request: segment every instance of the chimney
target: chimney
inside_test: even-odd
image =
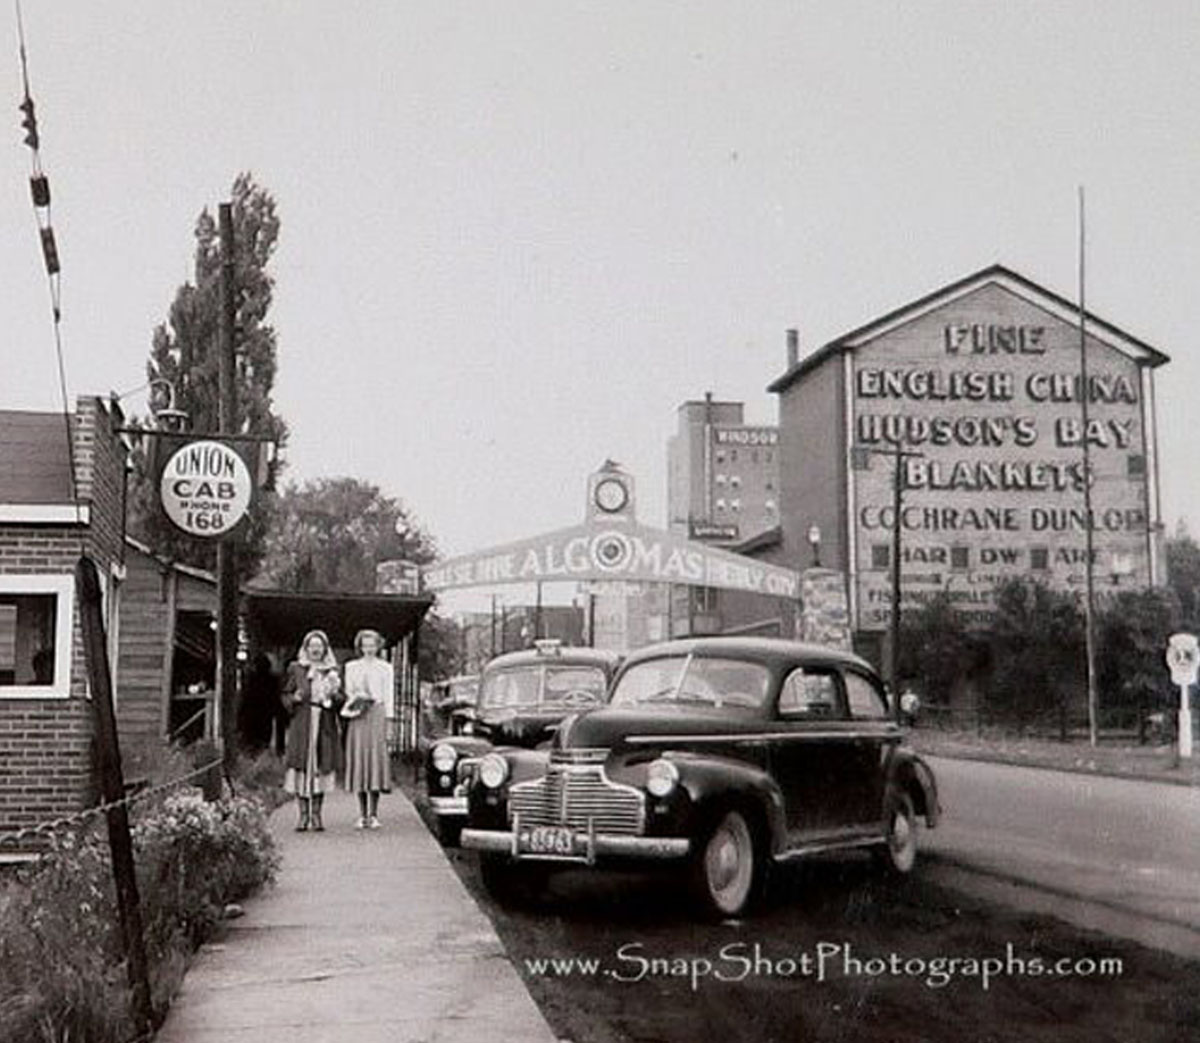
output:
[[[799,362],[799,338],[797,329],[787,329],[787,364],[789,370],[796,367]]]

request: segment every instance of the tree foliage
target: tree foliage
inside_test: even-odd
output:
[[[1174,536],[1166,541],[1165,549],[1168,583],[1178,599],[1180,614],[1180,625],[1193,632],[1200,628],[1200,547],[1181,522]]]
[[[1097,616],[1095,631],[1098,688],[1105,717],[1136,720],[1140,738],[1144,738],[1147,713],[1169,706],[1173,694],[1164,655],[1168,637],[1179,627],[1179,605],[1171,589],[1148,589],[1122,592],[1108,599]]]
[[[384,495],[377,486],[351,477],[311,480],[299,486],[291,484],[278,496],[274,522],[267,537],[260,579],[274,589],[294,591],[374,591],[376,564],[400,558],[425,565],[436,558],[436,545],[399,500]]]
[[[949,707],[955,687],[978,667],[981,651],[979,638],[971,634],[947,593],[941,592],[916,610],[902,613],[900,633],[900,675],[916,685],[921,697],[934,707]]]
[[[274,198],[245,172],[235,179],[231,194],[235,255],[235,385],[239,423],[237,433],[266,436],[282,446],[287,438],[287,423],[274,412],[272,394],[277,368],[277,340],[275,330],[266,322],[273,295],[274,280],[268,269],[281,229]],[[148,380],[166,380],[174,388],[174,407],[188,413],[190,432],[209,433],[218,431],[219,333],[222,295],[219,232],[214,215],[206,207],[195,225],[194,280],[179,287],[165,321],[154,330],[147,370]],[[151,457],[144,446],[135,456],[130,495],[130,528],[159,551],[196,565],[212,567],[214,546],[179,534],[161,514],[149,466]],[[239,564],[243,575],[253,575],[261,558],[274,498],[268,489],[258,497],[240,545]]]
[[[1061,738],[1066,739],[1073,694],[1078,695],[1081,671],[1085,664],[1085,621],[1073,595],[1051,589],[1042,583],[1016,578],[1003,583],[996,591],[996,615],[990,634],[993,668],[989,694],[989,713],[1011,723],[1023,732],[1030,724],[1053,715],[1057,721]]]

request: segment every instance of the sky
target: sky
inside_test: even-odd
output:
[[[451,556],[581,521],[587,475],[609,457],[635,474],[642,522],[666,523],[666,445],[679,403],[705,394],[745,401],[748,422],[775,422],[776,402],[765,386],[786,369],[785,329],[799,328],[802,352],[995,261],[1072,300],[1078,296],[1078,186],[1086,187],[1088,309],[1173,357],[1157,380],[1165,524],[1200,531],[1200,489],[1192,437],[1200,364],[1194,345],[1200,266],[1200,3],[1184,2],[718,2],[522,0],[506,3],[204,0],[157,3],[22,0],[30,71],[62,265],[64,342],[69,394],[121,392],[128,413],[142,412],[150,336],[192,268],[194,219],[226,198],[236,173],[247,169],[275,196],[283,228],[273,266],[279,358],[275,405],[291,426],[288,478],[355,475],[402,499]],[[30,204],[14,8],[0,11],[0,69],[13,101],[0,143],[0,408],[60,408],[47,288]]]

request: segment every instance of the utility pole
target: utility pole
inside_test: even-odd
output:
[[[1098,746],[1098,698],[1096,680],[1094,629],[1094,543],[1091,488],[1093,479],[1090,461],[1089,432],[1090,412],[1086,334],[1085,277],[1084,188],[1079,186],[1079,334],[1081,387],[1080,391],[1082,432],[1081,439],[1084,477],[1085,553],[1085,646],[1089,740],[1091,746]]]
[[[899,681],[899,661],[902,585],[901,572],[903,495],[905,484],[905,458],[924,458],[924,452],[904,449],[898,438],[893,448],[887,449],[861,446],[853,448],[868,454],[892,456],[893,460],[893,509],[890,562],[890,593],[891,607],[889,620],[888,679],[892,690],[893,712],[897,721],[901,720]]]
[[[220,731],[226,772],[231,771],[236,761],[237,751],[236,710],[238,625],[237,555],[234,536],[227,536],[217,544],[218,625],[217,630],[218,696]],[[221,265],[221,301],[219,333],[218,380],[218,432],[221,436],[238,434],[238,422],[235,382],[235,274],[232,206],[228,202],[219,206],[219,230]]]
[[[117,728],[112,698],[112,678],[103,623],[100,580],[95,562],[84,554],[79,559],[75,569],[80,609],[80,618],[92,708],[96,723],[96,753],[98,781],[102,800],[110,806],[106,816],[119,919],[131,993],[132,1014],[137,1031],[149,1033],[155,1025],[136,873],[125,794]]]

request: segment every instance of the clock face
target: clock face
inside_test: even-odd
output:
[[[628,502],[628,491],[623,482],[610,478],[601,481],[596,486],[594,495],[597,506],[608,513],[612,513],[622,510]]]

